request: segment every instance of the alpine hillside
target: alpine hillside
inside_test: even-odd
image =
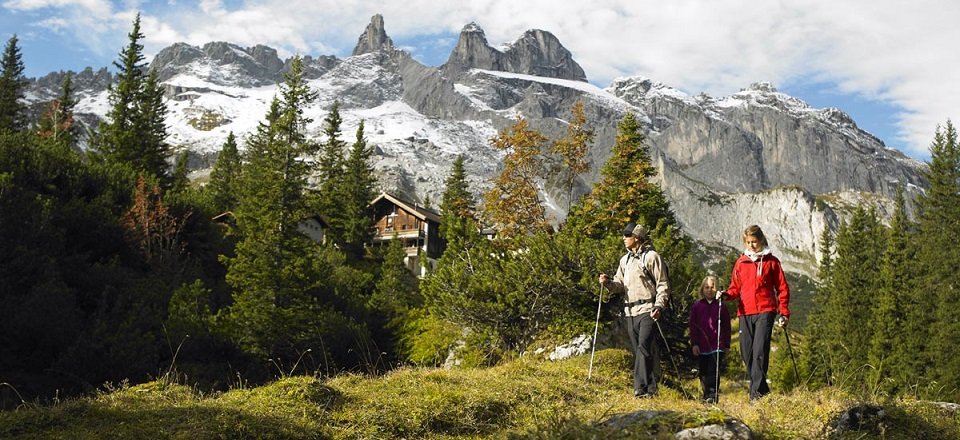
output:
[[[344,133],[351,133],[362,120],[369,143],[375,146],[374,160],[381,188],[415,200],[439,200],[452,162],[462,153],[472,189],[483,192],[498,169],[503,154],[491,146],[489,139],[521,115],[546,136],[557,139],[564,133],[573,103],[581,99],[591,128],[597,132],[589,154],[594,167],[577,181],[575,195],[587,193],[609,155],[618,123],[628,111],[637,115],[647,133],[651,155],[660,172],[659,179],[684,230],[708,249],[740,248],[740,233],[747,224],[760,224],[772,239],[771,246],[791,272],[814,276],[822,228],[835,229],[850,207],[865,201],[878,207],[882,217],[891,215],[895,190],[904,187],[908,201],[926,186],[921,173],[926,166],[893,149],[862,129],[839,108],[816,109],[759,81],[730,96],[690,95],[648,77],[619,78],[604,89],[588,82],[588,76],[556,36],[544,30],[528,30],[511,43],[494,48],[476,23],[464,25],[455,48],[441,67],[426,66],[395,46],[386,32],[382,15],[375,15],[360,36],[351,57],[303,56],[307,79],[320,96],[304,115],[314,120],[307,132],[321,139],[321,122],[335,101],[340,101]],[[189,150],[192,178],[203,179],[230,131],[241,137],[254,131],[292,60],[282,60],[275,49],[266,46],[242,47],[226,42],[210,42],[200,47],[179,42],[158,52],[152,62],[167,95],[169,142],[178,151]],[[109,109],[106,89],[112,78],[107,69],[87,69],[73,76],[78,103],[75,109],[84,125],[93,126]],[[36,110],[57,95],[63,71],[32,80],[27,99]],[[567,193],[548,180],[541,185],[541,196],[553,219],[564,219]]]

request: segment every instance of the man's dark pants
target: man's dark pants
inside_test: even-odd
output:
[[[657,395],[657,385],[654,374],[655,368],[658,362],[658,351],[655,342],[655,322],[649,313],[643,313],[639,316],[626,316],[625,318],[631,344],[634,354],[634,372],[633,376],[634,394],[638,396],[645,395]]]

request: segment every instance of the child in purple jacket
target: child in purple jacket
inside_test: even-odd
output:
[[[714,276],[707,276],[701,283],[700,291],[701,299],[692,305],[690,312],[689,325],[689,331],[693,355],[698,358],[699,375],[703,389],[703,397],[706,402],[713,403],[717,401],[719,389],[719,375],[723,364],[724,352],[730,348],[731,328],[729,312],[720,301],[715,300],[717,291],[718,279]]]

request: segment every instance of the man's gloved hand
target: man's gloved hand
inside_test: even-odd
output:
[[[719,300],[722,299],[725,294],[726,293],[722,290],[717,290],[715,298],[715,300]]]

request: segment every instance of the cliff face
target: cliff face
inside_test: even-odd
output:
[[[440,200],[451,162],[463,154],[473,190],[483,192],[498,171],[502,154],[490,146],[490,138],[521,116],[550,139],[563,136],[573,103],[581,101],[596,137],[589,153],[594,167],[576,182],[575,197],[588,192],[609,156],[619,122],[628,111],[636,115],[647,133],[651,156],[660,171],[658,178],[686,232],[705,245],[740,249],[740,232],[749,224],[760,224],[771,238],[771,245],[790,271],[814,275],[819,237],[824,227],[833,229],[857,202],[870,203],[889,215],[896,187],[905,187],[908,201],[926,186],[921,174],[925,166],[882,144],[839,109],[816,109],[761,82],[726,97],[691,96],[648,78],[622,78],[603,89],[587,82],[583,70],[553,34],[530,29],[514,42],[496,49],[488,44],[482,28],[472,23],[465,26],[445,65],[428,67],[394,46],[378,14],[361,34],[350,58],[304,56],[306,75],[320,99],[304,112],[314,120],[307,133],[321,138],[323,118],[335,100],[341,104],[344,139],[350,140],[360,120],[365,121],[367,142],[375,147],[375,165],[382,188],[416,200]],[[159,52],[153,61],[168,95],[169,143],[191,152],[197,163],[210,164],[230,131],[241,137],[255,129],[290,63],[267,46],[244,47],[215,41],[200,47],[177,43]],[[109,109],[104,91],[111,78],[108,72],[89,69],[74,76],[79,119],[92,126]],[[542,184],[541,196],[556,221],[564,219],[568,196],[548,177]],[[31,93],[35,107],[56,96],[63,72],[56,72],[33,82]]]

